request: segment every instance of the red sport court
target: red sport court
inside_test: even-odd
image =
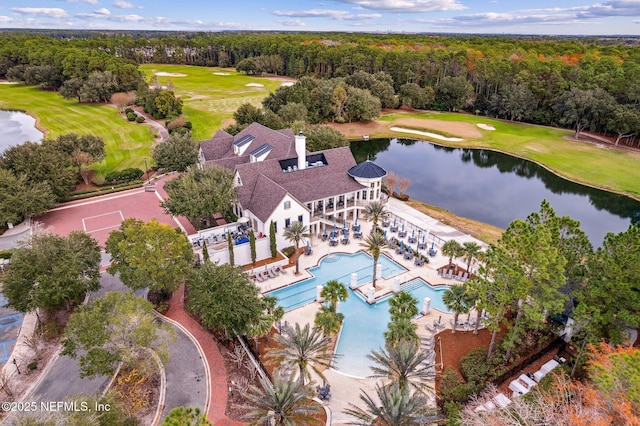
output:
[[[135,189],[63,204],[53,209],[36,219],[36,223],[40,221],[42,230],[55,233],[62,236],[66,236],[72,231],[83,231],[91,235],[103,248],[110,231],[118,228],[123,220],[127,218],[136,218],[146,222],[155,219],[162,223],[181,228],[186,234],[192,234],[196,232],[195,228],[183,217],[173,217],[165,212],[159,203],[168,196],[164,190],[164,183],[178,175],[174,174],[156,181],[156,192],[145,192],[144,188]]]

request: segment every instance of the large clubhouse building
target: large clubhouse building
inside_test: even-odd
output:
[[[344,221],[351,221],[358,217],[359,211],[372,201],[379,201],[381,196],[381,182],[388,172],[370,161],[357,164],[348,146],[311,153],[306,150],[306,138],[303,134],[295,135],[291,129],[273,130],[254,122],[234,137],[220,129],[210,140],[200,142],[199,153],[199,167],[215,165],[233,170],[237,201],[234,208],[237,215],[248,219],[256,233],[268,234],[270,225],[273,220],[276,230],[278,246],[291,244],[283,238],[282,230],[295,221],[300,221],[309,228],[311,235],[319,234],[324,226],[342,225]]]

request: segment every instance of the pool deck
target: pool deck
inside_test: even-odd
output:
[[[349,407],[349,403],[363,405],[359,397],[361,388],[371,395],[375,395],[375,387],[376,379],[350,377],[333,370],[326,370],[325,375],[332,388],[332,398],[327,404],[332,413],[332,424],[347,424],[354,419],[342,412]],[[421,278],[433,286],[446,285],[456,285],[462,282],[437,275],[437,268],[448,263],[448,257],[441,255],[440,247],[436,245],[437,255],[429,258],[430,262],[420,267],[398,255],[392,249],[384,249],[383,253],[408,270],[389,279],[377,279],[375,298],[377,299],[393,291],[394,281],[399,278],[401,284],[416,278]],[[331,247],[316,236],[311,236],[312,255],[300,255],[300,274],[296,276],[294,267],[287,269],[287,273],[257,284],[264,293],[312,277],[307,269],[316,266],[323,257],[335,253],[354,253],[361,250],[360,241],[352,238],[350,244]],[[461,243],[473,240],[485,249],[486,244],[430,217],[395,199],[391,199],[387,205],[387,211],[400,222],[405,221],[429,232],[445,241],[454,239]],[[308,323],[312,325],[316,314],[320,307],[319,303],[314,302],[286,313],[283,319],[291,324],[297,323],[303,325]],[[433,309],[429,313],[413,321],[418,325],[418,336],[431,334],[424,325],[440,320],[448,329],[453,315]],[[359,219],[364,236],[370,232],[372,223]],[[364,292],[370,286],[366,284],[362,288]],[[438,375],[442,372],[437,368]],[[388,236],[398,235],[388,233]]]

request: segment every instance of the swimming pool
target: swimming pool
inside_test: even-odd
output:
[[[266,294],[279,298],[277,303],[288,311],[315,301],[316,285],[324,285],[328,280],[336,279],[348,287],[349,298],[340,304],[340,311],[346,317],[334,352],[339,355],[335,366],[339,372],[356,377],[366,377],[372,374],[370,367],[373,363],[366,357],[371,351],[385,346],[384,333],[391,318],[388,311],[390,294],[373,305],[369,305],[361,294],[349,288],[351,272],[358,272],[358,283],[361,285],[371,281],[373,259],[363,251],[353,254],[332,254],[322,259],[318,266],[309,269],[313,277]],[[442,293],[449,287],[445,286],[434,288],[421,278],[415,278],[400,285],[402,290],[411,294],[418,300],[418,306],[421,310],[424,298],[428,296],[431,300],[431,307],[444,312],[448,312],[442,301]],[[407,269],[382,254],[378,260],[382,265],[382,276],[387,279],[403,273]],[[418,330],[419,334],[424,331]]]
[[[366,356],[373,350],[377,350],[385,346],[384,332],[390,320],[389,307],[389,300],[392,296],[388,296],[373,305],[369,305],[360,295],[349,288],[349,297],[345,302],[341,303],[340,310],[345,316],[342,328],[335,351],[339,356],[336,362],[336,367],[339,372],[356,377],[366,377],[372,374],[370,367],[373,363]],[[449,287],[434,288],[421,278],[416,278],[401,285],[401,290],[411,294],[418,300],[418,308],[422,309],[423,299],[428,296],[431,300],[431,307],[444,312],[448,312],[442,301],[442,293]],[[424,334],[424,330],[418,330],[418,334]]]
[[[322,258],[318,266],[308,269],[313,277],[280,289],[267,293],[267,295],[277,297],[279,305],[287,311],[303,306],[314,301],[316,296],[316,286],[325,284],[331,280],[337,280],[348,287],[351,280],[351,273],[358,273],[358,284],[362,285],[372,280],[373,258],[365,252],[358,252],[354,254],[338,253],[329,255]],[[382,277],[386,279],[396,276],[406,271],[404,267],[395,262],[385,255],[381,255],[378,260],[382,267]]]

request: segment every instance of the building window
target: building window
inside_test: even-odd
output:
[[[374,192],[372,191],[370,191],[369,198],[371,200],[375,199],[374,198]]]
[[[375,182],[371,182],[370,186],[372,190],[374,187],[375,189]]]
[[[367,200],[367,191],[365,190],[363,191],[362,192],[362,200]]]
[[[278,230],[277,231],[278,224],[277,226],[277,221],[272,222],[274,223],[274,233],[277,234]]]
[[[298,221],[301,222],[303,222],[303,215],[299,215],[298,217]]]
[[[285,228],[289,227],[291,222],[290,218],[286,218],[288,219],[285,219]]]
[[[284,204],[284,209],[290,209],[291,205],[291,202],[289,201],[285,201]]]

